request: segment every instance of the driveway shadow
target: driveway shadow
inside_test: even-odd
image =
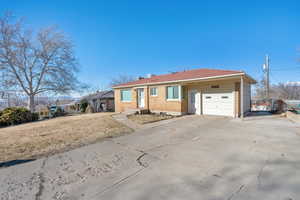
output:
[[[8,167],[21,164],[29,162],[36,160],[37,159],[16,159],[18,160],[14,160],[3,162],[0,163],[0,168]]]

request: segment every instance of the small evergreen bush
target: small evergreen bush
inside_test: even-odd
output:
[[[86,110],[88,106],[89,105],[87,100],[84,99],[80,101],[80,110],[82,113],[86,112]]]
[[[36,121],[40,118],[39,117],[38,113],[31,113],[28,109],[24,108],[14,107],[9,107],[11,108],[7,108],[1,111],[0,112],[0,127],[15,125],[28,122]]]

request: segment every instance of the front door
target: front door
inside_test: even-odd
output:
[[[143,88],[139,88],[137,89],[138,97],[138,107],[140,108],[144,108],[145,104],[144,89]]]
[[[196,114],[200,115],[201,113],[201,101],[200,92],[199,92],[196,90],[190,90],[188,93],[188,112],[191,114]]]

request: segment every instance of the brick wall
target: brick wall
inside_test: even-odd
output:
[[[128,88],[131,89],[131,102],[122,102],[121,99],[121,89],[116,89],[114,90],[115,104],[115,112],[123,112],[129,109],[136,109],[137,107],[137,102],[136,91],[132,88]],[[128,89],[127,87],[126,89]]]
[[[176,112],[181,112],[181,101],[177,100],[171,101],[167,101],[166,96],[166,86],[168,85],[159,85],[157,86],[152,86],[149,88],[149,92],[151,87],[156,87],[158,95],[156,96],[150,96],[150,93],[149,96],[149,109],[152,110],[157,111]]]
[[[150,88],[152,87],[144,87],[145,103],[145,109],[149,109],[153,111],[172,112],[182,112],[182,103],[183,105],[187,104],[183,102],[178,100],[176,101],[167,101],[166,98],[166,85],[158,85],[157,87],[156,85],[158,95],[156,96],[150,96]],[[116,89],[114,90],[115,94],[115,111],[118,112],[123,112],[127,110],[131,110],[136,109],[138,108],[137,103],[137,89],[135,88],[129,88],[131,89],[132,99],[131,97],[131,102],[123,102],[122,103],[120,93],[121,95],[121,89]]]

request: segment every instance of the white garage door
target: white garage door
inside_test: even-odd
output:
[[[233,92],[217,92],[219,93],[213,92],[215,93],[203,93],[203,114],[210,115],[233,116],[232,117],[234,116],[234,98]]]

